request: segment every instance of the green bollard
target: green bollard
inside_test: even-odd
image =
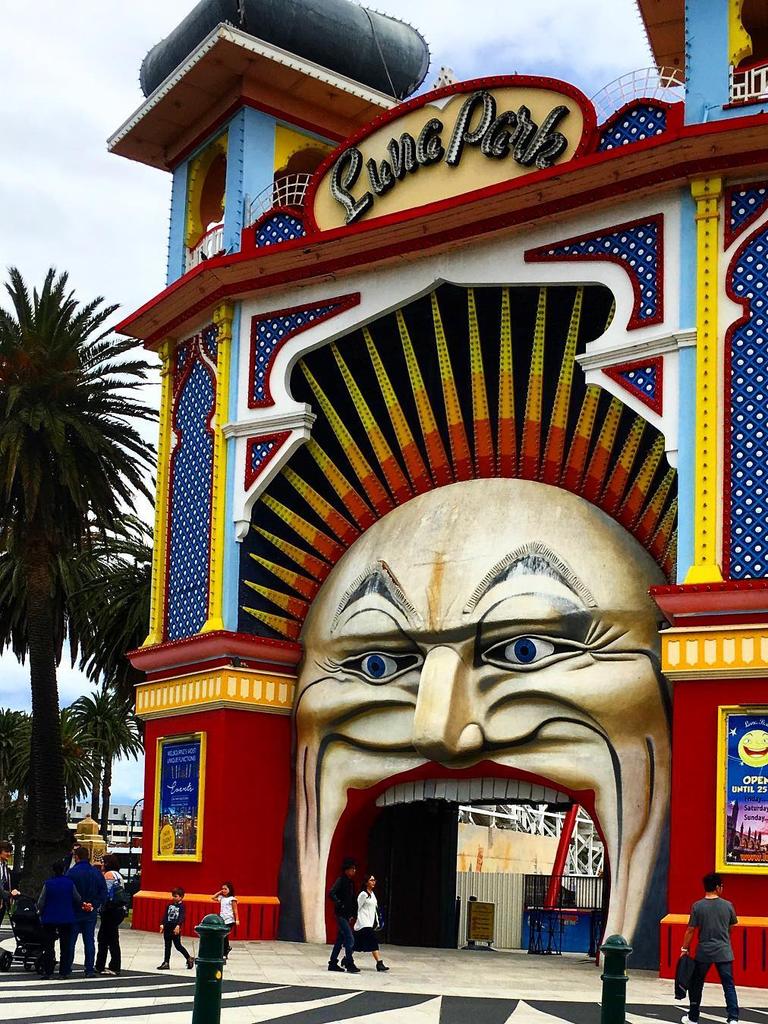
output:
[[[604,956],[604,968],[602,976],[601,1024],[624,1024],[626,1017],[626,990],[628,979],[626,967],[627,959],[633,951],[623,936],[616,934],[607,938],[601,949]]]
[[[195,929],[199,937],[198,955],[196,959],[196,976],[192,1024],[219,1024],[221,1015],[222,983],[224,960],[223,951],[225,938],[229,929],[219,914],[208,914]]]

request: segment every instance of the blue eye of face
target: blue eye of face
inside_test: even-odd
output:
[[[483,660],[498,665],[522,667],[533,666],[556,652],[555,644],[541,638],[529,636],[521,636],[511,640],[494,646],[484,654]]]
[[[387,681],[418,665],[421,661],[421,657],[416,654],[388,654],[380,652],[373,652],[348,659],[342,663],[340,667],[362,678],[366,681],[375,683]]]
[[[375,679],[380,679],[392,674],[397,668],[397,664],[392,658],[379,654],[372,654],[362,658],[361,667],[363,673]]]

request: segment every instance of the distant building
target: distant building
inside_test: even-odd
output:
[[[110,804],[109,812],[107,842],[111,846],[128,846],[131,833],[133,838],[133,846],[140,845],[142,834],[142,805],[135,808],[133,804]],[[71,829],[75,829],[81,820],[90,814],[90,801],[71,802],[68,808],[68,824]],[[131,818],[133,810],[133,827],[131,830]]]

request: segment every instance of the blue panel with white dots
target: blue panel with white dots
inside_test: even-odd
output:
[[[660,248],[661,238],[661,218],[655,218],[645,222],[627,224],[608,233],[591,235],[535,250],[526,254],[526,258],[538,260],[583,258],[589,260],[609,259],[623,264],[631,279],[635,296],[633,312],[628,328],[635,328],[658,322],[663,319]]]
[[[639,103],[625,111],[603,129],[597,151],[607,151],[663,134],[667,129],[667,109],[648,103]]]
[[[741,579],[768,576],[768,424],[768,229],[763,229],[749,240],[732,270],[731,291],[736,299],[746,302],[746,318],[732,331],[730,347],[730,390],[731,412],[730,443],[730,578]]]
[[[297,311],[284,315],[260,319],[254,318],[253,324],[249,405],[253,407],[272,403],[266,386],[271,363],[279,347],[295,333],[319,318],[323,317],[337,308],[336,303]]]
[[[760,186],[747,187],[730,192],[729,197],[728,242],[732,241],[746,226],[750,222],[758,217],[768,205],[768,186]]]
[[[256,238],[255,243],[257,247],[264,247],[276,245],[284,242],[304,237],[306,233],[303,223],[299,218],[286,212],[280,212],[262,221],[256,231]]]
[[[252,444],[249,451],[250,461],[249,466],[251,474],[256,476],[265,462],[272,454],[278,443],[273,440],[263,442],[257,442]]]
[[[218,346],[218,327],[214,325],[210,325],[203,330],[202,335],[202,339],[207,355],[215,362],[217,358]]]
[[[636,390],[644,397],[655,403],[657,399],[657,371],[655,366],[649,366],[622,372],[620,375],[630,388]]]
[[[197,357],[177,397],[174,425],[178,440],[173,459],[173,471],[169,526],[169,554],[166,638],[172,640],[194,635],[201,629],[207,619],[208,605],[209,547],[211,513],[210,493],[213,463],[213,438],[207,424],[214,409],[215,388],[211,373]]]

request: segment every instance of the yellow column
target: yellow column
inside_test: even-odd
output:
[[[696,328],[697,332],[695,489],[694,506],[694,563],[689,570],[685,580],[687,584],[714,582],[723,580],[718,561],[718,512],[719,500],[718,477],[718,406],[719,402],[718,311],[719,210],[723,181],[719,178],[704,178],[692,182],[691,191],[696,204],[697,238],[697,255]]]
[[[222,430],[228,416],[230,359],[232,335],[233,305],[224,302],[214,310],[213,323],[218,327],[217,344],[216,408],[214,420],[214,437],[209,578],[208,618],[200,631],[202,633],[224,629],[222,612],[226,513],[226,440]]]
[[[150,618],[150,630],[143,646],[150,646],[161,643],[164,638],[164,627],[166,580],[166,558],[168,507],[168,492],[171,432],[172,386],[172,365],[173,343],[165,340],[158,350],[161,360],[161,393],[157,456],[157,475],[155,505]]]

